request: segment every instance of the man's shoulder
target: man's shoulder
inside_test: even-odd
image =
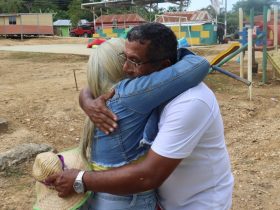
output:
[[[204,101],[208,103],[209,102],[214,100],[212,99],[216,97],[215,96],[213,92],[211,90],[205,83],[202,82],[196,86],[185,91],[181,94],[176,97],[167,104],[171,104],[185,102],[191,101],[198,100]]]

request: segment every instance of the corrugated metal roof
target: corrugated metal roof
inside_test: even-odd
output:
[[[71,20],[65,19],[61,19],[56,21],[52,24],[55,26],[71,26],[72,24],[71,25]]]
[[[122,22],[133,22],[142,23],[147,21],[137,14],[114,14],[112,15],[103,15],[99,17],[96,19],[96,23],[112,23],[113,21]]]
[[[79,25],[87,25],[85,24],[89,23],[89,21],[85,19],[82,19],[79,21]]]
[[[80,5],[83,9],[86,8],[93,8],[91,7],[98,9],[96,8],[117,7],[129,6],[140,5],[149,5],[153,3],[161,3],[165,2],[174,3],[178,2],[178,0],[103,0],[99,2],[84,3]]]

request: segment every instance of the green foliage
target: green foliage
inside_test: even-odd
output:
[[[227,11],[227,33],[230,34],[235,33],[238,31],[239,17],[239,11],[238,13],[239,8],[242,8],[244,13],[245,18],[249,19],[250,9],[254,7],[254,11],[255,15],[259,15],[263,13],[263,6],[266,5],[270,6],[273,2],[276,2],[276,0],[241,0],[234,4],[233,7],[232,11]],[[201,9],[202,10],[207,10],[210,15],[215,18],[216,14],[213,8],[210,5],[205,8]],[[217,16],[218,22],[223,23],[224,23],[225,19],[225,11],[223,11]]]
[[[187,9],[190,5],[191,4],[191,0],[185,0],[181,1],[177,1],[176,4],[172,5],[174,6],[169,6],[167,10],[165,11],[168,12],[174,12],[183,11],[187,11]]]
[[[63,10],[60,10],[56,11],[56,12],[53,17],[54,21],[58,20],[59,19],[69,19],[69,15],[67,11]]]
[[[238,31],[239,17],[239,11],[238,13],[239,8],[242,8],[243,9],[244,17],[247,19],[249,19],[250,11],[250,9],[254,8],[254,15],[262,15],[263,13],[263,8],[265,5],[269,6],[274,2],[276,2],[276,0],[245,0],[241,1],[238,1],[235,5],[234,3],[232,11],[227,12],[227,30],[229,34],[234,33]],[[224,13],[223,13],[219,16],[218,17],[218,21],[223,22],[224,22]]]
[[[83,1],[81,0],[73,0],[70,3],[69,7],[68,5],[68,15],[71,21],[73,27],[76,27],[81,19],[93,20],[92,15],[89,11],[83,10],[81,9],[81,5]]]
[[[261,15],[263,12],[263,6],[265,5],[270,6],[272,3],[278,1],[276,0],[247,0],[245,1],[239,1],[235,4],[233,6],[233,10],[234,12],[238,12],[239,8],[242,8],[244,13],[244,14],[249,15],[250,11],[250,9],[254,8],[254,14],[257,15]]]
[[[81,0],[72,0],[68,8],[68,14],[71,20],[72,26],[76,27],[77,26],[80,19],[81,19],[82,13],[81,4]]]
[[[38,13],[54,13],[54,20],[61,19],[71,19],[73,25],[76,25],[80,19],[86,19],[90,21],[93,19],[93,14],[86,10],[81,10],[81,3],[95,2],[99,2],[102,0],[39,0],[0,0],[0,13],[27,13],[31,12]],[[152,7],[146,6],[129,6],[113,8],[107,8],[102,10],[103,14],[117,14],[134,13],[138,13],[142,17],[148,21],[153,21],[156,14],[161,14],[165,12],[177,11],[184,10],[191,4],[191,0],[184,0],[180,1],[176,1],[175,5],[167,9],[161,8],[159,9],[156,4],[149,5]],[[102,11],[96,10],[96,15],[100,16]]]
[[[212,6],[210,5],[209,5],[205,8],[200,9],[201,11],[204,10],[202,11],[207,11],[213,19],[214,18],[216,17],[216,12]],[[220,21],[219,18],[221,15],[218,16],[218,21]]]
[[[8,1],[4,0],[0,0],[0,13],[15,13],[22,12],[22,7],[23,1],[21,0],[10,0]]]
[[[239,29],[238,28],[239,26],[238,13],[234,12],[231,12],[227,13],[227,33],[230,34],[237,33]]]

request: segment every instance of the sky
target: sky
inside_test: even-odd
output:
[[[192,0],[191,3],[190,8],[189,6],[188,11],[192,11],[201,9],[202,8],[206,7],[211,4],[211,1],[209,0]],[[227,0],[227,11],[231,10],[232,9],[232,5],[236,3],[239,0]],[[163,3],[159,5],[166,8],[168,8],[169,5],[173,5],[175,4]],[[221,2],[223,1],[223,4],[219,7],[224,8],[225,6],[225,1],[226,0],[221,0]]]

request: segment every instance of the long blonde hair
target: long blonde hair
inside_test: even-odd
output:
[[[120,59],[118,54],[124,51],[124,39],[118,38],[113,38],[103,43],[94,50],[90,57],[88,62],[87,73],[88,85],[91,92],[94,98],[96,98],[101,95],[111,90],[118,82],[124,78],[123,63]],[[94,124],[90,121],[89,117],[86,117],[85,124],[81,141],[82,157],[88,160],[90,153],[91,146],[95,128]]]

